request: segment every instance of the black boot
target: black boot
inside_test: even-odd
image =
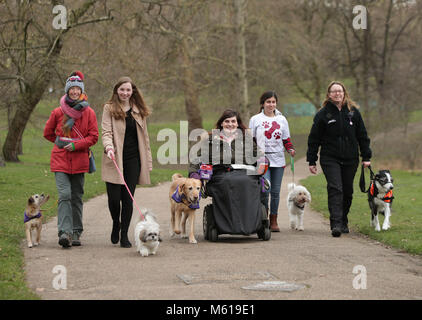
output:
[[[333,231],[331,232],[333,237],[340,237],[341,235],[341,228],[337,227],[335,227],[331,230]]]
[[[127,231],[123,231],[123,229],[121,232],[120,247],[127,248],[131,248],[132,246],[132,245],[129,240],[127,235]]]
[[[113,244],[117,244],[119,241],[120,226],[120,222],[117,220],[116,222],[114,219],[113,224],[113,226],[111,236],[111,241]]]
[[[347,225],[348,224],[344,225],[343,225],[341,229],[341,232],[346,234],[349,233],[349,229]]]
[[[124,248],[129,248],[132,246],[128,239],[127,233],[128,233],[129,228],[132,216],[132,212],[133,208],[132,207],[128,208],[122,208],[121,219],[121,223],[120,242],[120,246]]]

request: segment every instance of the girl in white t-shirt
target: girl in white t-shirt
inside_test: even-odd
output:
[[[285,162],[284,151],[287,151],[293,158],[296,154],[290,139],[290,134],[287,119],[276,109],[278,98],[274,91],[269,91],[262,94],[260,98],[260,113],[254,116],[250,119],[249,126],[254,137],[256,138],[257,144],[265,153],[270,162],[269,168],[264,177],[270,181],[271,185],[269,192],[263,194],[262,202],[268,210],[269,193],[271,194],[270,213],[270,229],[274,232],[279,232],[280,230],[277,224],[277,218],[281,184],[284,172]]]

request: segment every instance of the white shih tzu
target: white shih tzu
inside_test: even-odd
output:
[[[140,220],[136,225],[134,231],[136,247],[141,256],[147,256],[150,254],[154,255],[158,249],[159,246],[159,242],[161,242],[160,233],[160,229],[159,225],[156,220],[154,213],[147,209],[143,209],[142,211],[144,214],[144,220]]]
[[[302,231],[304,230],[303,223],[303,219],[305,204],[311,202],[311,196],[308,190],[304,186],[293,184],[295,183],[288,183],[288,189],[287,204],[289,215],[290,225],[291,229]]]

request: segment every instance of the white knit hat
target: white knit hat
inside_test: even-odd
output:
[[[84,86],[83,79],[84,81],[84,76],[81,71],[76,71],[72,73],[66,81],[65,89],[65,93],[67,94],[70,88],[73,87],[79,87],[81,90],[83,94],[84,92]]]

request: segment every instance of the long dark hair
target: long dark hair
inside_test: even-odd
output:
[[[142,95],[139,90],[129,77],[121,77],[115,85],[113,89],[113,93],[111,99],[106,103],[112,105],[111,112],[112,117],[116,119],[123,119],[127,116],[123,110],[123,107],[118,96],[117,89],[123,84],[129,82],[132,87],[132,95],[130,98],[130,103],[138,107],[143,118],[145,118],[150,115],[151,111],[146,104]]]
[[[260,98],[260,106],[259,113],[263,111],[264,106],[263,106],[265,101],[270,98],[274,97],[275,98],[277,103],[278,103],[278,97],[275,91],[267,91],[263,93]]]
[[[244,134],[247,127],[244,125],[239,113],[236,111],[230,109],[226,109],[228,110],[225,110],[218,120],[216,124],[215,128],[221,130],[223,129],[222,124],[225,119],[229,118],[236,117],[238,125],[238,127],[242,132]]]

